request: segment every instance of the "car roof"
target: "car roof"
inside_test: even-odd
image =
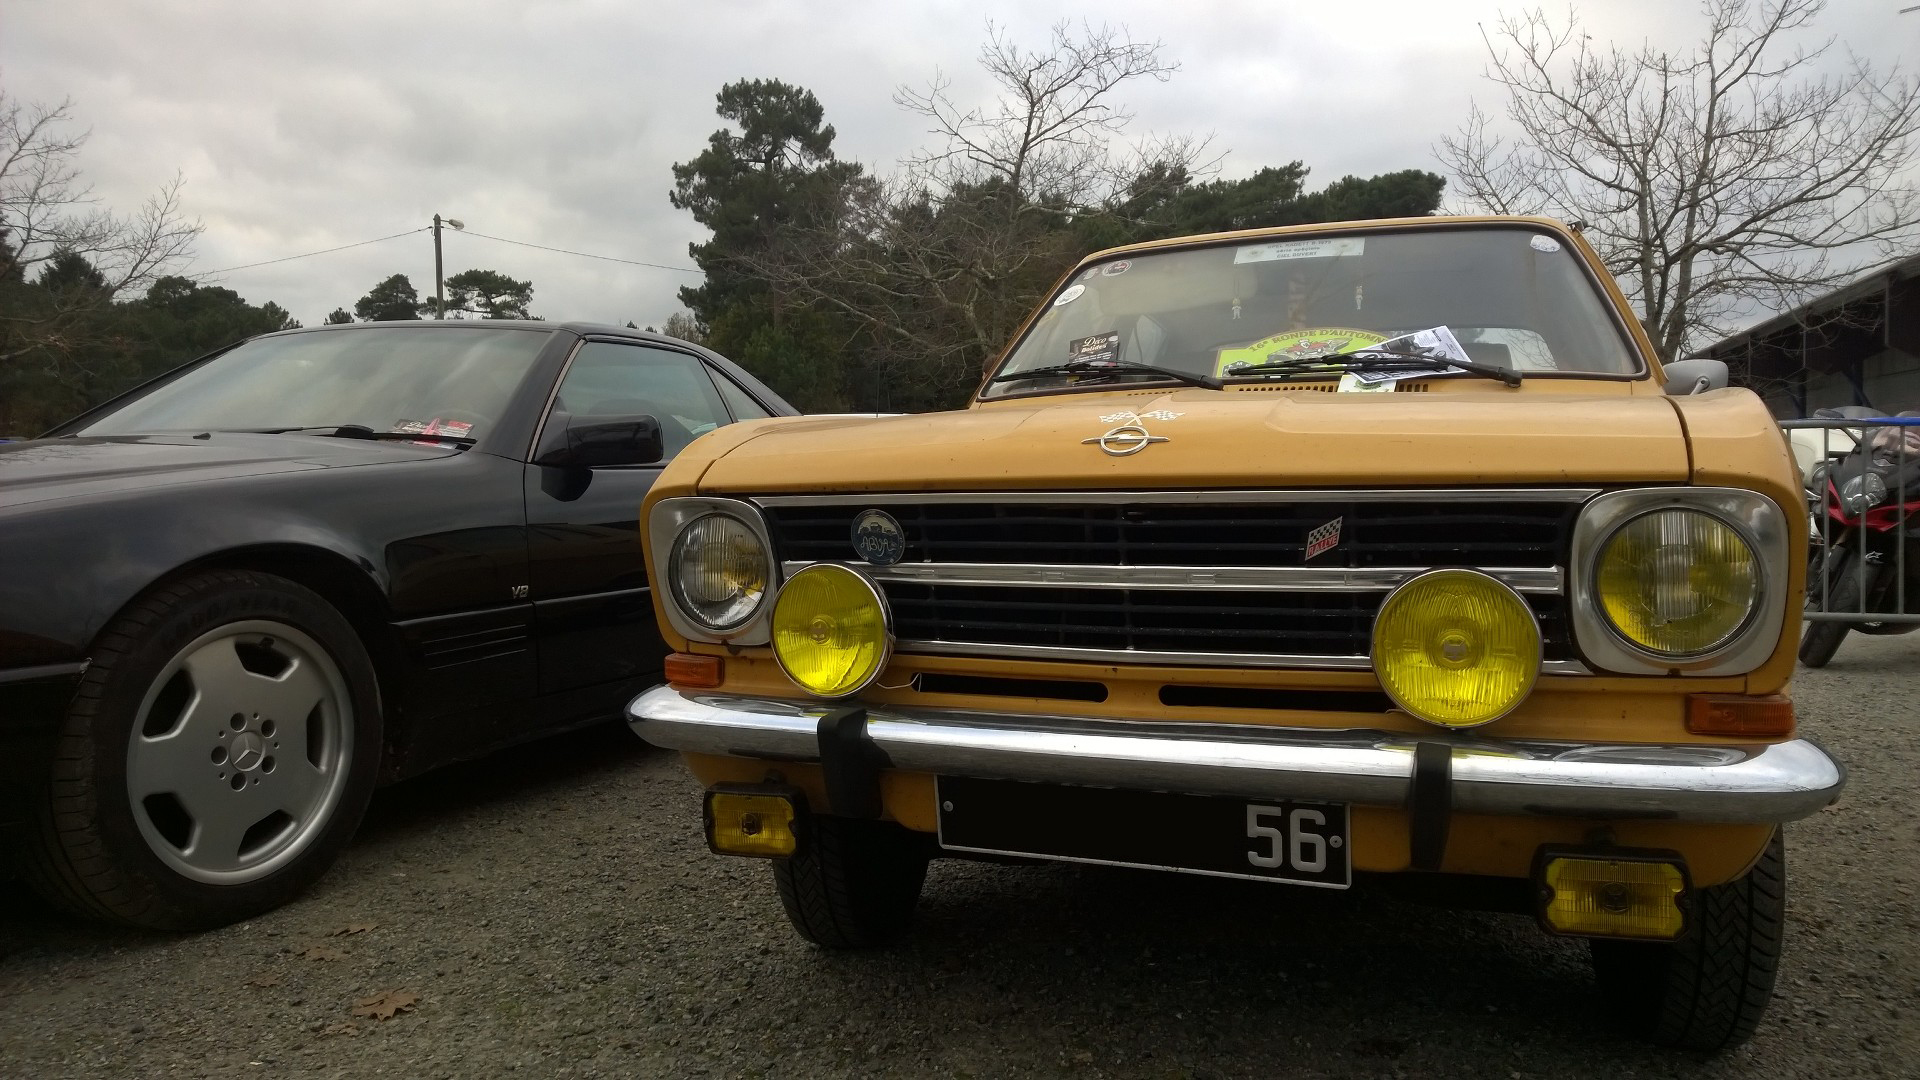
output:
[[[319,325],[260,335],[250,340],[314,333],[359,332],[377,328],[395,328],[449,332],[487,328],[504,328],[543,331],[565,331],[584,338],[615,338],[668,347],[695,354],[718,366],[736,381],[741,383],[776,415],[798,415],[799,411],[756,376],[725,356],[703,346],[661,333],[633,328],[582,321],[551,322],[542,320],[416,319]]]
[[[281,331],[261,336],[272,337],[309,333],[352,332],[378,328],[439,329],[513,328],[531,330],[564,330],[582,336],[614,336],[655,343],[686,347],[693,344],[665,334],[621,326],[582,321],[506,320],[480,319],[410,319],[321,325]]]

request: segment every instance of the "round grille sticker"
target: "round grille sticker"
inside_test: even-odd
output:
[[[875,509],[869,509],[859,514],[854,520],[851,531],[851,542],[856,552],[871,565],[886,566],[898,563],[904,555],[906,543],[903,527],[889,513]]]

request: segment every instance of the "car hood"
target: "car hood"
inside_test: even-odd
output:
[[[1189,390],[1161,394],[1075,395],[979,407],[968,411],[868,419],[794,419],[772,423],[710,465],[698,481],[699,490],[718,492],[1172,488],[1558,484],[1686,481],[1691,467],[1685,433],[1673,406],[1663,398],[1528,389],[1377,394]],[[1125,424],[1136,424],[1156,440],[1122,456],[1103,450],[1099,438]]]
[[[87,496],[260,475],[444,457],[459,452],[453,447],[331,438],[295,434],[277,435],[212,433],[203,438],[189,435],[150,435],[48,439],[0,444],[0,508]]]

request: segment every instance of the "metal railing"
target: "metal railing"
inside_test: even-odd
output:
[[[1920,416],[1793,419],[1780,423],[1792,448],[1808,503],[1810,552],[1805,620],[1859,623],[1920,623],[1920,612],[1911,612],[1906,602],[1907,534],[1920,530],[1920,520],[1910,523],[1899,517],[1901,507],[1919,497],[1905,482],[1906,466],[1917,456],[1908,443],[1920,446]],[[1883,497],[1846,515],[1860,523],[1850,526],[1835,520],[1827,505],[1828,476],[1864,443],[1878,459],[1892,462],[1893,470]],[[1875,533],[1864,524],[1868,509],[1893,510],[1897,523],[1889,533]],[[1853,556],[1835,556],[1835,541],[1863,529],[1874,539],[1864,543],[1858,535],[1848,540]],[[1870,574],[1882,582],[1879,611],[1868,594]],[[1851,592],[1850,602],[1835,603],[1836,588]]]

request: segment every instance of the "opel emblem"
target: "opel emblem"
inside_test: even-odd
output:
[[[1167,437],[1151,435],[1144,427],[1136,423],[1126,423],[1114,427],[1098,436],[1082,440],[1082,444],[1096,444],[1104,452],[1113,456],[1128,456],[1139,452],[1151,443],[1162,443],[1170,441]]]
[[[855,518],[851,531],[851,542],[856,552],[871,565],[888,566],[899,562],[904,556],[906,544],[904,529],[896,519],[882,510],[868,508]]]

